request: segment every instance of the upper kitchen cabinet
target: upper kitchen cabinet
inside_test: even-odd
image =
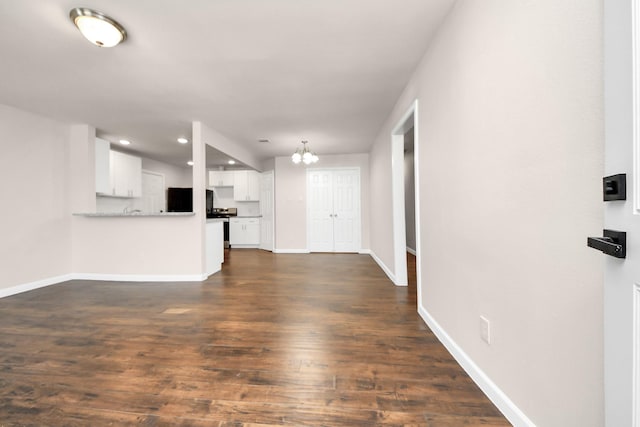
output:
[[[141,158],[114,151],[110,151],[110,175],[111,191],[107,195],[118,197],[133,198],[142,196],[142,165]]]
[[[258,172],[250,170],[244,170],[240,171],[234,171],[234,201],[259,201],[260,189],[260,176]]]
[[[111,194],[110,169],[110,143],[107,141],[96,137],[95,148],[95,176],[96,194]]]
[[[234,171],[209,171],[209,187],[215,187],[234,186]]]
[[[110,150],[110,142],[96,137],[95,144],[95,182],[96,194],[100,196],[107,196],[129,198],[142,197],[142,162],[140,157],[130,155]]]

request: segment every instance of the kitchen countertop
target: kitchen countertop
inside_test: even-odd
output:
[[[227,218],[207,218],[206,222],[208,223],[219,222],[226,222]]]
[[[169,212],[155,213],[133,212],[128,213],[118,212],[99,212],[95,213],[73,213],[72,215],[76,216],[93,217],[176,217],[193,216],[196,214],[192,212]]]
[[[237,218],[260,218],[263,216],[261,215],[238,215],[234,217]]]

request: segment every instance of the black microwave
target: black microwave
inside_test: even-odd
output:
[[[169,187],[167,190],[167,212],[193,212],[193,189],[189,188]],[[206,190],[206,209],[207,217],[213,213],[213,190]]]

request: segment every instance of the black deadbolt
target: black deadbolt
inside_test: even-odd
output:
[[[603,201],[622,200],[626,200],[626,174],[618,174],[603,178]]]

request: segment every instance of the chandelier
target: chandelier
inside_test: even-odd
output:
[[[302,149],[298,148],[291,157],[294,164],[298,164],[302,162],[307,165],[312,163],[316,163],[319,159],[319,158],[315,153],[311,152],[307,146],[308,141],[301,141],[303,145]]]

